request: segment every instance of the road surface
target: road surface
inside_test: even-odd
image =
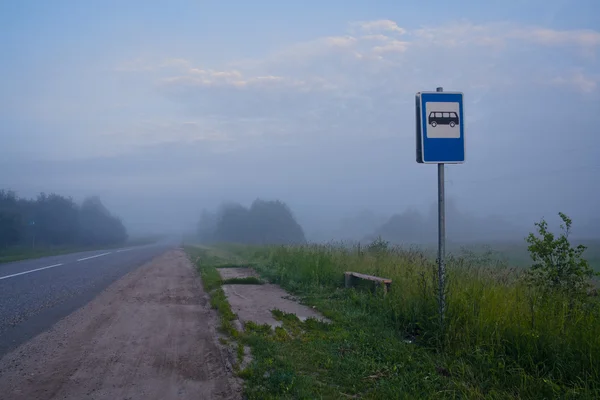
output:
[[[99,286],[107,282],[94,273],[79,273],[97,268],[114,277],[129,269],[134,269],[110,285],[87,304],[58,321],[52,327],[4,355],[0,360],[0,399],[23,400],[112,400],[117,399],[140,400],[177,400],[207,399],[236,400],[241,397],[241,387],[232,374],[233,352],[226,352],[217,339],[218,316],[212,308],[195,269],[181,248],[165,251],[158,246],[107,254],[98,252],[62,259],[64,266],[48,268],[34,272],[22,271],[0,276],[6,286],[6,281],[18,284],[23,277],[35,278],[35,285],[49,295],[64,292],[65,281],[84,289],[95,291],[84,283],[94,278]],[[138,268],[133,266],[158,253],[163,253]],[[46,313],[42,310],[27,319],[24,323]],[[30,288],[26,282],[21,282],[22,288]],[[27,304],[20,300],[14,304],[23,305]]]
[[[87,303],[110,284],[127,273],[174,246],[166,243],[151,245],[75,253],[10,263],[0,265],[0,357],[16,347],[49,328],[59,320]]]

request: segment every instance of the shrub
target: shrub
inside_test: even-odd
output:
[[[594,276],[594,272],[590,267],[587,260],[582,257],[586,247],[582,245],[574,247],[569,243],[569,235],[571,231],[572,220],[563,213],[558,213],[563,222],[560,226],[562,233],[557,237],[549,231],[547,222],[543,219],[535,224],[538,236],[531,232],[526,240],[529,245],[528,249],[534,263],[526,275],[528,284],[544,292],[557,292],[569,296],[572,300],[579,299],[585,296],[590,288],[590,279]]]

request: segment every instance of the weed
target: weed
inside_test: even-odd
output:
[[[221,287],[222,281],[217,269],[213,265],[214,261],[220,259],[210,254],[207,249],[194,247],[186,247],[185,249],[192,260],[195,260],[196,266],[201,276],[203,285],[205,289],[210,295],[210,300],[211,306],[219,312],[221,325],[220,327],[221,331],[235,338],[240,334],[233,323],[237,316],[233,312]]]
[[[242,362],[244,358],[244,346],[242,342],[238,342],[237,349],[237,362],[239,366]]]
[[[244,277],[242,278],[231,278],[223,280],[222,284],[242,284],[259,285],[265,283],[259,279],[255,277]]]
[[[342,398],[346,395],[368,398],[398,398],[401,391],[408,398],[495,398],[518,397],[524,398],[575,397],[594,398],[600,396],[600,305],[597,298],[592,298],[583,306],[569,309],[568,299],[558,294],[550,294],[532,306],[528,300],[532,290],[519,278],[521,273],[492,258],[489,252],[482,255],[466,252],[448,257],[448,310],[445,333],[439,331],[435,298],[434,263],[419,250],[387,246],[382,241],[364,251],[346,246],[326,245],[257,247],[235,248],[236,254],[257,263],[255,268],[262,276],[304,299],[334,322],[329,326],[314,322],[286,321],[284,313],[272,312],[291,336],[285,341],[270,330],[248,329],[256,359],[249,380],[250,398],[270,398],[269,389],[281,397],[310,397]],[[347,270],[388,277],[393,280],[393,289],[386,298],[355,290],[343,290],[343,273]]]
[[[563,213],[559,213],[564,225],[561,225],[562,233],[557,239],[554,234],[548,230],[548,223],[543,219],[535,225],[537,229],[538,237],[532,233],[527,237],[528,249],[534,262],[528,274],[528,280],[530,284],[545,291],[562,292],[572,299],[585,297],[591,287],[590,278],[595,275],[587,260],[582,257],[586,248],[583,244],[572,248],[568,238],[571,231],[572,220]]]

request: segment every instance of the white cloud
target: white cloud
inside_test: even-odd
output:
[[[380,53],[398,52],[402,53],[406,51],[409,46],[409,42],[402,41],[396,40],[392,40],[381,46],[376,46],[372,49],[374,53],[382,54]]]
[[[360,37],[360,39],[365,40],[387,41],[390,40],[390,37],[382,34],[377,34],[373,35],[365,35]]]
[[[575,71],[567,75],[555,77],[549,83],[560,86],[567,86],[579,91],[583,93],[593,93],[598,87],[600,80],[600,76],[598,75],[595,77],[586,75],[581,71]]]
[[[362,30],[370,33],[379,32],[394,32],[398,34],[405,34],[406,30],[398,26],[397,23],[391,20],[376,20],[372,21],[362,21],[351,24],[357,27]]]
[[[191,68],[182,75],[164,78],[161,82],[163,86],[196,88],[209,87],[228,87],[240,89],[249,88],[275,88],[279,87],[305,89],[311,88],[308,83],[301,80],[279,76],[270,75],[260,76],[244,77],[239,71],[224,71],[202,70],[195,68]]]
[[[442,85],[448,90],[462,90],[474,100],[469,111],[474,119],[485,120],[488,97],[546,90],[551,85],[589,95],[599,93],[597,67],[593,58],[585,58],[576,47],[595,48],[597,31],[558,31],[504,23],[476,24],[460,22],[433,27],[424,27],[407,31],[388,19],[350,24],[351,29],[359,27],[359,34],[329,36],[291,45],[264,58],[230,63],[227,68],[212,68],[183,59],[167,59],[151,67],[136,60],[131,66],[142,66],[141,71],[151,70],[162,95],[205,124],[207,120],[213,121],[199,130],[186,131],[181,128],[166,127],[144,133],[149,139],[171,131],[178,140],[202,140],[214,146],[218,138],[227,138],[225,150],[244,148],[240,141],[268,146],[282,145],[285,136],[287,143],[297,143],[317,137],[341,135],[346,138],[368,134],[378,137],[394,137],[400,119],[410,118],[409,105],[415,92]],[[396,110],[402,110],[402,118]]]
[[[591,48],[600,47],[600,32],[588,30],[561,31],[543,28],[530,28],[526,29],[518,29],[510,33],[509,36],[525,39],[536,43],[551,46],[577,46]]]
[[[323,39],[322,39],[325,44],[332,47],[349,47],[353,45],[357,42],[357,39],[351,36],[334,36],[332,37],[327,37]]]

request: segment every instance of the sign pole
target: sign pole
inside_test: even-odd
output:
[[[446,306],[445,295],[445,186],[444,163],[438,163],[438,263],[439,303],[440,324],[443,332],[444,329],[444,318]],[[441,87],[436,88],[436,92],[443,92],[443,88]]]
[[[465,144],[463,92],[444,92],[443,87],[438,87],[435,92],[417,92],[415,97],[416,113],[416,163],[437,164],[438,168],[438,255],[437,259],[438,267],[438,292],[439,320],[441,332],[445,331],[445,315],[447,311],[446,294],[447,285],[445,260],[446,244],[445,187],[445,163],[458,164],[465,162]]]

